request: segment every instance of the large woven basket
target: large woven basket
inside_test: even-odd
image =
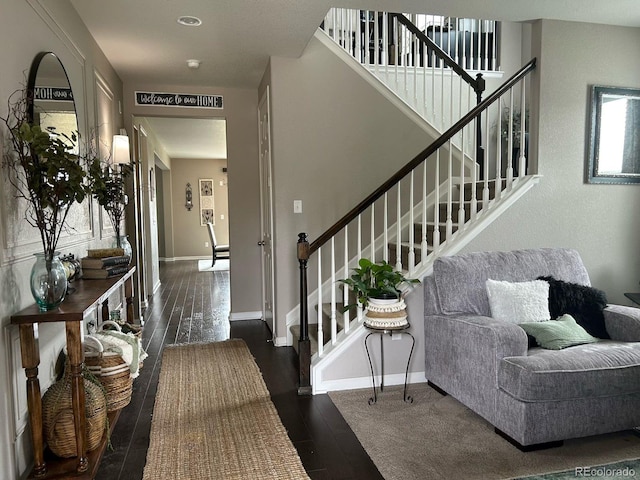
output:
[[[67,364],[64,377],[50,387],[44,395],[42,400],[44,437],[51,451],[58,457],[68,458],[77,456],[76,439],[72,403],[71,375]],[[91,381],[85,373],[84,378],[86,429],[86,436],[87,452],[98,447],[103,436],[108,429],[106,398],[103,389]]]
[[[105,352],[103,344],[97,337],[91,336],[85,336],[84,348],[85,354],[85,366],[100,382],[106,391],[107,407],[108,412],[119,410],[128,405],[131,399],[133,382],[129,365],[123,360],[122,356],[117,353],[111,352]]]

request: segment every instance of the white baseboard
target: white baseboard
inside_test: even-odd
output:
[[[253,320],[262,320],[262,311],[254,311],[252,312],[234,312],[230,314],[229,319],[230,321]]]
[[[278,347],[282,347],[291,346],[290,342],[289,344],[287,336],[283,336],[285,337],[276,337],[274,340],[274,346]]]
[[[172,262],[186,260],[191,260],[193,261],[211,259],[211,255],[207,255],[209,256],[192,256],[170,257],[160,257],[159,260],[161,262]]]
[[[366,377],[350,378],[324,381],[314,378],[312,382],[313,390],[313,394],[323,394],[332,391],[337,391],[370,388],[372,388],[371,375]],[[402,373],[385,375],[384,381],[385,386],[403,385],[405,381],[405,375]],[[407,381],[408,384],[427,383],[424,370],[419,372],[410,372]],[[380,376],[376,375],[376,385],[379,389],[380,381]]]

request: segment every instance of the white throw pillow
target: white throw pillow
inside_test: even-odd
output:
[[[488,279],[486,283],[487,294],[493,318],[513,323],[534,322],[550,320],[549,303],[549,283],[542,280],[537,280],[525,282],[511,282]]]

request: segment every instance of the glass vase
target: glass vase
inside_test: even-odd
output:
[[[35,253],[36,261],[31,270],[30,283],[32,294],[40,311],[46,311],[54,309],[61,304],[65,297],[67,290],[67,277],[66,272],[57,252],[49,260],[44,253]]]
[[[124,255],[129,256],[131,263],[132,255],[132,247],[130,243],[127,235],[121,235],[115,238],[113,246],[114,247],[122,248],[124,251]]]

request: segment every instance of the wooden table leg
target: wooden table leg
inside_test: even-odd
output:
[[[38,367],[40,362],[39,349],[36,339],[37,325],[31,324],[23,324],[19,327],[21,350],[21,355],[22,365],[25,370],[27,381],[26,385],[30,427],[32,435],[33,448],[34,454],[34,473],[36,477],[43,477],[47,472],[43,454],[42,404],[40,386],[38,376]]]
[[[132,324],[134,323],[134,316],[133,293],[133,281],[134,277],[132,274],[129,279],[125,283],[124,289],[126,302],[126,319],[127,323]]]
[[[101,312],[102,316],[102,322],[109,320],[110,320],[109,307],[109,303],[108,298],[103,301],[102,306]]]
[[[66,335],[68,356],[71,373],[72,397],[72,406],[73,410],[77,452],[77,464],[76,469],[79,474],[88,470],[88,465],[86,435],[85,396],[84,383],[82,375],[83,361],[83,353],[81,337],[81,322],[75,321],[66,321]]]

